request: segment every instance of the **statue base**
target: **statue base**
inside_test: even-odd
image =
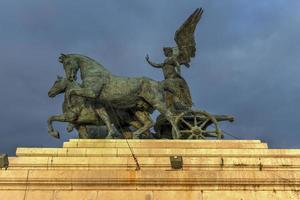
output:
[[[239,200],[300,199],[300,149],[268,149],[267,144],[257,140],[114,140],[72,139],[68,142],[64,142],[63,148],[17,148],[16,157],[9,157],[9,168],[0,170],[0,200],[63,200],[68,199],[77,200],[132,200],[136,199],[149,200],[183,199],[192,200]],[[172,168],[171,159],[172,155],[183,160],[176,159],[177,169]],[[136,171],[137,165],[132,156],[132,151],[136,158],[140,169]]]

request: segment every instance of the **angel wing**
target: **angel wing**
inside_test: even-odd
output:
[[[177,44],[178,51],[177,54],[177,60],[180,64],[189,65],[191,58],[195,57],[196,48],[196,44],[194,36],[195,29],[203,13],[203,9],[201,8],[197,8],[188,18],[175,33],[175,35],[174,39]]]

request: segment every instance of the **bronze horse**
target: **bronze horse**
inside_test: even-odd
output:
[[[52,121],[69,122],[68,129],[67,127],[68,132],[72,131],[75,126],[79,134],[79,138],[91,138],[86,126],[91,125],[101,126],[105,125],[102,119],[98,117],[98,115],[95,111],[95,107],[97,107],[97,102],[87,100],[83,97],[75,96],[69,101],[66,100],[70,90],[73,89],[80,88],[80,85],[74,81],[71,81],[65,78],[58,77],[54,84],[48,92],[48,96],[52,98],[59,94],[64,93],[65,97],[62,108],[64,113],[61,115],[50,116],[48,119],[48,130],[49,134],[56,138],[59,138],[59,132],[53,129]],[[129,127],[140,128],[147,127],[144,129],[148,130],[153,124],[150,117],[144,112],[140,110],[135,109],[135,113],[138,113],[139,118],[135,117],[134,113],[130,110],[122,109],[117,109],[113,110],[109,110],[111,114],[110,116],[115,126],[119,132],[130,132]],[[108,135],[107,138],[111,138],[115,135]],[[133,135],[134,138],[137,138],[138,136]]]
[[[107,108],[112,107],[118,109],[126,108],[128,109],[136,107],[138,102],[142,102],[157,110],[166,117],[173,127],[173,139],[179,139],[179,134],[177,126],[176,128],[175,118],[172,112],[166,105],[163,85],[158,82],[146,77],[131,78],[118,76],[112,74],[100,64],[88,57],[77,54],[63,54],[59,57],[59,61],[63,64],[66,76],[69,80],[76,80],[78,71],[80,68],[80,74],[82,82],[81,87],[74,88],[70,90],[66,100],[70,102],[73,97],[80,96],[88,99],[92,99],[101,102],[102,107],[98,107],[96,111],[103,120],[107,127],[109,132],[113,132],[113,129],[111,125],[111,120],[108,115]],[[134,133],[135,136],[145,131],[142,129],[137,129]]]

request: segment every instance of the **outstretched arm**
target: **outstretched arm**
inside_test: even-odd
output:
[[[163,66],[163,64],[159,64],[152,62],[149,60],[149,56],[147,54],[145,58],[148,63],[153,67],[158,68],[162,68]]]

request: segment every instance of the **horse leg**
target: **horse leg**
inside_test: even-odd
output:
[[[71,102],[71,96],[74,95],[83,97],[88,98],[96,99],[98,95],[95,91],[87,88],[80,88],[82,89],[78,89],[70,90],[68,95],[67,96],[67,101]],[[107,112],[104,107],[96,109],[95,109],[98,116],[102,119],[106,126],[108,130],[108,134],[106,138],[113,138],[113,135],[115,135],[115,132],[110,121],[109,114],[108,116]],[[99,92],[100,90],[103,85],[101,85],[101,84],[97,86],[99,88]]]
[[[60,138],[60,135],[58,131],[54,130],[52,123],[54,121],[65,122],[67,121],[64,115],[56,115],[54,116],[50,116],[48,119],[48,133],[52,136],[58,139]]]
[[[176,124],[174,115],[171,111],[167,106],[165,102],[164,103],[164,98],[163,91],[160,90],[158,85],[150,84],[151,85],[145,84],[141,95],[151,106],[157,110],[166,117],[167,120],[171,123],[173,130],[174,134],[173,135],[173,139],[179,139],[180,137],[180,133]]]
[[[178,139],[182,136],[181,135],[175,121],[175,117],[173,113],[165,106],[163,102],[158,102],[152,106],[157,109],[160,113],[164,115],[169,122],[171,123],[173,130],[173,136],[172,134],[173,139]]]
[[[67,128],[66,128],[68,133],[71,133],[69,132],[73,131],[74,127],[74,124],[70,123],[68,123]]]
[[[80,125],[77,127],[76,128],[78,132],[80,140],[81,139],[89,139],[89,135],[87,131],[87,129],[85,125]]]
[[[129,122],[130,126],[131,126],[136,129],[140,129],[143,125],[141,122],[134,120]],[[130,139],[139,139],[139,135],[137,134],[135,134],[131,132],[130,135],[131,135]]]
[[[132,136],[132,132],[128,125],[124,125],[123,123],[123,125],[119,124],[117,124],[115,125],[117,130],[120,132],[124,139],[133,139]]]
[[[102,120],[105,124],[108,130],[108,134],[106,138],[109,139],[114,137],[115,133],[115,131],[114,130],[108,114],[104,107],[100,108],[97,108],[96,111],[98,115]]]
[[[149,130],[150,128],[154,126],[154,124],[148,112],[137,111],[133,114],[135,114],[135,117],[139,120],[136,122],[134,121],[130,124],[134,127],[138,129],[134,132],[133,133],[133,137],[134,139],[138,139],[140,135],[141,134]]]
[[[180,137],[180,133],[175,121],[175,117],[173,113],[168,109],[166,105],[160,98],[156,98],[148,99],[145,98],[146,101],[150,103],[153,107],[166,117],[167,120],[171,123],[173,130],[173,139],[179,139]],[[158,94],[157,96],[159,96]]]

